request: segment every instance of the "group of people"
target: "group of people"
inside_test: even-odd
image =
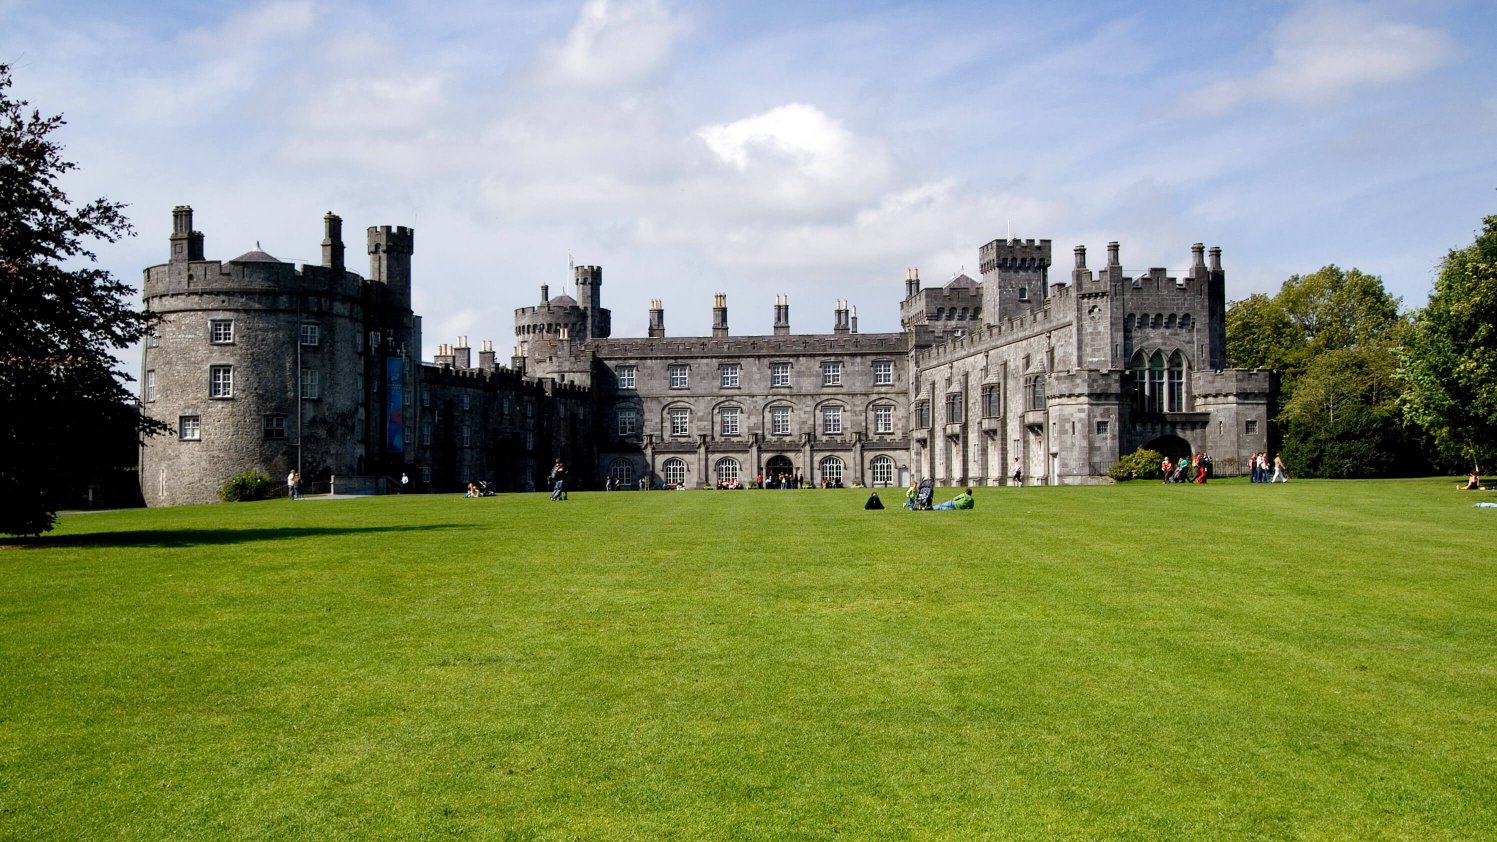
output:
[[[1253,454],[1250,464],[1250,482],[1257,483],[1289,482],[1282,458],[1282,454],[1277,454],[1270,460],[1268,452],[1264,451]]]
[[[951,500],[931,505],[932,485],[928,480],[923,483],[912,481],[906,492],[905,508],[911,510],[968,510],[976,507],[971,488],[966,489]],[[873,491],[864,506],[865,510],[881,510],[885,508],[877,492]]]
[[[1205,484],[1212,473],[1212,463],[1210,455],[1197,453],[1188,459],[1182,456],[1174,460],[1167,456],[1162,459],[1160,467],[1163,483],[1192,483]]]
[[[566,478],[566,470],[562,460],[558,458],[550,472],[549,479],[552,484],[550,499],[555,501],[568,499],[565,482]]]

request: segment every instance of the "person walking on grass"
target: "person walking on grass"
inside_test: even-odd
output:
[[[293,468],[288,474],[287,479],[288,499],[293,500],[300,499],[301,495],[299,487],[300,481],[299,471]]]
[[[553,483],[553,489],[549,499],[556,500],[567,500],[567,495],[565,484],[565,478],[566,472],[563,463],[561,459],[557,459],[549,477]]]
[[[1281,454],[1276,454],[1273,460],[1273,474],[1270,483],[1282,482],[1286,483],[1289,481],[1285,471],[1285,467]]]

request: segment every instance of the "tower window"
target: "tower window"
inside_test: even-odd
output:
[[[218,366],[210,366],[210,398],[231,398],[233,394],[233,371],[231,366],[220,365]]]
[[[234,321],[227,319],[210,319],[210,342],[214,344],[231,344],[234,340]]]

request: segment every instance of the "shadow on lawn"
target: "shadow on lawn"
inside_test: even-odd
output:
[[[347,536],[363,533],[389,533],[416,532],[467,527],[454,524],[446,525],[359,527],[338,528],[330,527],[298,527],[212,530],[205,529],[119,531],[71,535],[10,538],[0,538],[0,547],[30,548],[101,547],[116,547],[137,546],[171,548],[213,545],[221,545],[315,537]]]

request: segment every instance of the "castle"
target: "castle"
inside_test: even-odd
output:
[[[791,333],[789,299],[776,297],[772,335],[730,336],[726,294],[715,295],[711,336],[669,337],[661,299],[652,300],[646,337],[613,338],[598,266],[575,267],[576,299],[541,286],[539,303],[515,310],[515,352],[504,366],[486,341],[475,360],[467,338],[440,347],[431,363],[420,360],[421,322],[410,306],[414,233],[406,227],[368,228],[369,276],[348,271],[340,217],[325,215],[321,265],[295,267],[257,249],[226,262],[207,259],[189,207],[174,208],[169,261],[144,271],[144,306],[163,318],[143,350],[141,399],[144,412],[172,425],[176,435],[146,441],[141,454],[141,488],[148,506],[210,501],[227,478],[251,468],[279,477],[298,465],[307,481],[355,487],[366,478],[410,475],[421,489],[452,491],[481,478],[503,491],[540,487],[553,459],[565,459],[579,487],[705,487],[787,479],[816,484],[902,485],[927,476],[942,484],[1001,485],[1018,465],[1028,482],[1073,484],[1097,481],[1120,456],[1146,445],[1169,455],[1210,452],[1219,474],[1246,473],[1250,453],[1267,449],[1268,372],[1224,369],[1225,278],[1218,250],[1194,245],[1190,269],[1175,278],[1162,268],[1127,277],[1111,242],[1106,265],[1094,273],[1079,246],[1069,281],[1052,281],[1050,240],[995,240],[980,248],[981,283],[963,274],[937,288],[923,288],[917,271],[906,272],[898,333],[859,333],[856,310],[838,301],[829,333]]]

